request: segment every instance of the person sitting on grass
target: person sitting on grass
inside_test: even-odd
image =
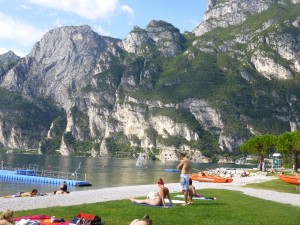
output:
[[[169,190],[168,188],[164,186],[164,183],[161,177],[158,181],[159,192],[156,195],[153,199],[145,199],[143,200],[131,198],[130,200],[134,203],[137,203],[142,204],[140,203],[148,204],[154,206],[164,206],[165,208],[169,207],[166,205],[165,198],[167,197],[169,201],[171,206],[172,206],[172,202]]]
[[[9,209],[5,210],[4,210],[0,216],[0,225],[13,225],[13,218],[12,220],[14,213],[14,211]]]
[[[198,194],[195,188],[192,183],[192,179],[189,180],[189,186],[190,184],[189,188],[193,195],[193,197],[198,198],[200,198],[208,200],[216,200],[216,197],[205,197],[199,193]]]

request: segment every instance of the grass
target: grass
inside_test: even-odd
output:
[[[200,192],[206,196],[213,196],[217,197],[217,201],[194,200],[194,205],[184,206],[177,206],[167,209],[144,206],[140,206],[133,204],[128,200],[121,200],[74,206],[60,207],[55,207],[42,209],[23,211],[17,211],[16,216],[43,214],[48,215],[54,215],[58,218],[64,218],[70,221],[74,216],[80,212],[95,214],[101,217],[106,225],[124,225],[129,224],[134,218],[142,218],[144,215],[149,214],[155,225],[182,225],[186,224],[191,225],[234,225],[238,224],[245,225],[265,224],[280,225],[292,225],[299,224],[300,218],[300,207],[283,204],[248,196],[236,191],[211,189],[204,189]],[[173,195],[179,194],[175,192]]]
[[[296,194],[300,194],[300,191],[298,190],[296,190],[296,185],[291,184],[284,182],[279,179],[275,179],[273,180],[260,183],[254,183],[248,184],[245,186],[252,188],[264,189],[277,191],[279,192],[283,192]]]

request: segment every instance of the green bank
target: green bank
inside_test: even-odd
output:
[[[80,212],[92,213],[100,216],[107,225],[124,225],[129,224],[134,218],[142,218],[144,215],[149,214],[155,225],[181,225],[185,224],[194,225],[234,225],[238,224],[245,225],[261,225],[265,224],[280,225],[292,225],[299,224],[300,218],[300,207],[293,206],[274,202],[248,196],[236,191],[208,189],[204,189],[200,192],[206,196],[214,196],[218,199],[214,201],[200,200],[195,200],[193,205],[185,206],[176,206],[169,208],[157,208],[132,204],[129,200],[123,200],[104,202],[74,206],[60,207],[60,206],[49,208],[16,212],[16,216],[41,214],[54,215],[58,218],[65,218],[65,220],[71,220],[74,216]],[[173,193],[174,196],[179,193]]]

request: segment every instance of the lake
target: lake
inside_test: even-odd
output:
[[[93,185],[89,187],[68,187],[69,191],[87,190],[111,187],[115,187],[150,184],[155,184],[158,179],[161,178],[167,183],[174,183],[179,182],[179,173],[173,172],[165,172],[165,169],[172,169],[176,168],[179,162],[167,162],[163,164],[159,161],[146,161],[144,166],[141,168],[136,168],[136,160],[130,159],[118,159],[78,157],[56,156],[46,155],[10,154],[0,154],[0,161],[5,160],[5,166],[20,167],[30,164],[34,164],[38,166],[38,170],[46,170],[50,169],[55,171],[74,172],[80,163],[80,168],[77,172],[82,175],[78,177],[79,181],[85,179]],[[30,191],[35,188],[41,193],[51,192],[58,189],[58,185],[32,182],[32,183],[17,181],[9,181],[0,179],[0,196],[11,195],[21,191]],[[197,163],[193,163],[192,172],[196,172],[200,170],[212,169],[220,167],[241,168],[252,168],[252,166],[229,164]]]

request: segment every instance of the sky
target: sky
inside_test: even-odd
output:
[[[0,0],[0,54],[4,54],[11,49],[16,54],[23,57],[29,53],[35,43],[41,39],[46,32],[55,28],[63,26],[73,26],[88,25],[98,34],[121,39],[125,39],[129,32],[137,25],[144,30],[151,20],[163,20],[178,28],[180,32],[191,31],[201,23],[208,4],[208,0]]]

